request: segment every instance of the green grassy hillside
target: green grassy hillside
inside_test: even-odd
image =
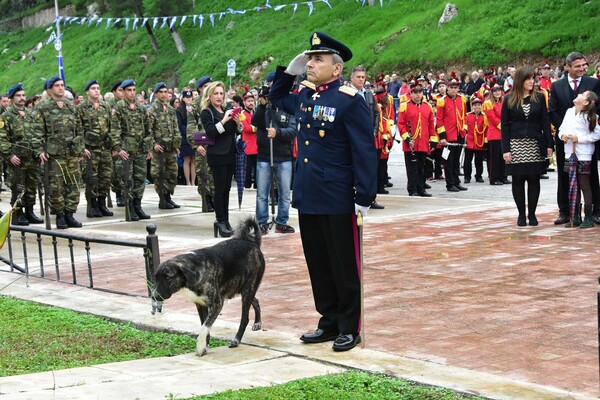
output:
[[[216,15],[214,27],[206,20],[202,28],[194,27],[189,20],[178,30],[187,48],[186,54],[178,54],[168,29],[155,30],[160,49],[159,54],[154,53],[145,30],[125,31],[123,27],[106,29],[75,25],[60,26],[64,33],[63,50],[67,82],[78,92],[89,78],[97,78],[105,88],[117,78],[134,77],[140,86],[147,87],[162,79],[182,87],[192,78],[209,73],[215,79],[226,80],[226,61],[234,58],[237,63],[237,81],[250,82],[249,70],[270,57],[275,59],[269,69],[278,64],[286,65],[298,52],[307,49],[311,31],[322,30],[345,42],[355,54],[349,65],[364,64],[372,75],[394,71],[403,74],[411,71],[482,67],[526,60],[541,62],[546,58],[561,60],[569,51],[578,50],[591,55],[600,45],[600,1],[567,0],[527,1],[456,0],[459,16],[439,29],[437,23],[446,3],[440,0],[384,0],[384,6],[361,7],[361,3],[350,0],[330,0],[331,10],[325,3],[315,2],[313,15],[308,16],[308,6],[300,3],[294,15],[290,6],[280,10],[249,11],[244,15],[226,15],[220,20]],[[0,61],[5,68],[0,77],[0,91],[17,82],[23,82],[30,93],[41,91],[44,78],[56,73],[56,52],[51,44],[35,54],[35,63],[20,57],[40,42],[46,42],[50,32],[40,29],[5,33],[0,38]],[[232,9],[248,9],[265,4],[264,0],[213,1],[209,2],[197,0],[195,13],[204,14]],[[273,0],[271,5],[290,4],[291,0]]]

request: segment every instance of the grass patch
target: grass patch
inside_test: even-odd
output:
[[[277,399],[296,400],[319,400],[323,399],[334,400],[361,400],[365,399],[380,400],[394,399],[403,400],[443,400],[482,399],[478,397],[458,393],[448,389],[419,385],[406,380],[396,379],[380,374],[373,374],[355,371],[339,374],[329,375],[292,381],[284,384],[261,388],[245,389],[234,391],[230,390],[212,395],[194,397],[186,400],[199,400],[203,399],[220,400],[273,400]]]
[[[130,325],[114,323],[101,318],[64,309],[41,305],[0,295],[0,363],[0,376],[6,376],[78,367],[146,358],[178,355],[195,351],[196,339],[186,335],[145,331],[139,330]],[[225,345],[227,342],[211,339],[211,346]]]

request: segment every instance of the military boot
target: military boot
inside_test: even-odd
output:
[[[106,198],[105,196],[101,196],[99,197],[98,198],[98,208],[102,215],[103,216],[112,216],[115,214],[107,208],[106,203]]]
[[[26,209],[25,216],[29,223],[32,224],[40,224],[44,223],[44,220],[40,218],[34,213],[33,206],[27,206]]]
[[[117,195],[116,197],[116,201],[117,207],[125,207],[125,201],[123,196],[121,195]]]
[[[87,200],[91,202],[90,212],[88,214],[86,211],[86,216],[89,218],[98,218],[104,216],[101,212],[98,207],[98,203],[97,198],[93,197],[93,198]]]
[[[171,194],[167,193],[165,197],[166,197],[166,202],[170,204],[173,208],[180,208],[180,205],[176,204],[173,200],[172,201]]]
[[[133,201],[131,199],[129,202],[129,207],[128,205],[129,210],[130,220],[133,221],[139,221],[140,219],[135,210]]]
[[[81,223],[74,218],[72,212],[65,211],[65,220],[68,226],[69,227],[74,228],[78,228],[82,227],[82,223]]]
[[[589,228],[594,227],[594,222],[592,221],[593,205],[585,205],[584,208],[585,216],[583,220],[579,226],[579,228]]]
[[[65,214],[62,212],[57,212],[56,215],[56,225],[57,229],[66,229],[69,227],[68,226],[65,219]]]
[[[15,225],[24,226],[28,226],[29,222],[26,217],[21,207],[15,213],[12,223]]]
[[[145,213],[141,206],[141,199],[137,198],[138,199],[133,199],[133,204],[135,212],[139,218],[140,220],[145,219],[149,219],[152,217],[151,216]]]
[[[162,193],[159,193],[159,209],[172,209],[174,208],[172,204],[167,200],[167,194],[164,193],[164,192],[160,192]]]
[[[206,198],[207,208],[207,212],[214,212],[214,205],[212,195],[208,195],[208,193],[205,198]]]

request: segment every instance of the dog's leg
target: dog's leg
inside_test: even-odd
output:
[[[234,339],[230,340],[229,346],[230,348],[237,347],[241,341],[241,340],[249,322],[249,310],[251,305],[253,305],[255,299],[254,294],[256,293],[249,293],[242,291],[242,312],[240,324],[238,331]]]
[[[223,306],[223,298],[216,298],[213,305],[208,307],[206,318],[202,326],[198,335],[197,342],[197,355],[202,356],[206,354],[208,349],[207,343],[207,339],[210,335],[210,329],[216,320],[222,310]]]
[[[257,298],[253,298],[255,299],[252,302],[252,306],[254,310],[255,316],[255,320],[251,330],[255,331],[260,330],[262,327],[261,318],[261,314],[259,302]]]
[[[196,304],[197,309],[202,325],[206,321],[208,313],[208,311],[207,307],[199,304]],[[210,334],[208,333],[206,337],[206,346],[209,347],[210,341]]]

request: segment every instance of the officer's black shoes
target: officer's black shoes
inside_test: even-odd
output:
[[[12,223],[15,225],[24,226],[28,226],[29,222],[26,217],[22,209],[18,209],[14,215]]]
[[[74,218],[72,212],[65,211],[64,215],[65,217],[64,218],[68,227],[73,228],[80,228],[82,227],[82,223],[81,223]]]
[[[139,199],[133,199],[133,207],[135,212],[140,220],[146,219],[150,219],[151,217],[150,215],[146,214],[142,208],[141,207],[141,199],[137,198]]]
[[[432,188],[429,184],[425,183],[424,186],[425,189],[431,189]]]
[[[384,188],[380,188],[377,190],[377,194],[389,194],[389,191]]]
[[[347,351],[352,349],[361,342],[361,338],[359,334],[340,334],[335,340],[332,348],[335,351]]]
[[[102,196],[100,197],[98,197],[98,208],[102,215],[103,216],[112,216],[114,215],[113,212],[108,209],[106,205],[106,197]]]
[[[33,206],[27,206],[26,209],[25,213],[25,217],[30,224],[41,224],[45,222],[35,214],[33,210]]]
[[[502,185],[504,184],[503,181],[499,180],[492,180],[490,183],[490,185]]]
[[[170,204],[174,209],[180,208],[180,205],[176,204],[173,200],[172,201],[171,194],[167,194],[166,197],[166,202]]]
[[[479,183],[483,183],[484,181],[482,177],[475,177],[476,182]]]
[[[554,222],[555,225],[562,225],[568,223],[566,222],[570,222],[570,218],[569,215],[561,213],[560,213],[558,217]]]
[[[455,186],[457,187],[456,188],[461,191],[465,191],[469,189],[459,184]]]
[[[510,184],[513,182],[506,178],[500,181],[504,184]]]
[[[116,203],[118,207],[125,207],[125,201],[123,197],[124,196],[117,195],[116,198]]]
[[[65,214],[62,212],[57,212],[56,215],[56,228],[59,229],[66,229],[69,227],[68,226],[65,219]]]
[[[540,174],[540,179],[549,179],[549,176],[545,174],[541,175]]]
[[[422,192],[418,194],[418,195],[422,197],[432,197],[432,194],[429,193],[425,191]]]
[[[311,344],[316,343],[321,343],[335,340],[340,336],[338,332],[332,331],[325,331],[319,328],[314,331],[315,332],[310,332],[303,334],[300,338],[301,341]]]
[[[392,187],[394,186],[393,183],[392,183],[389,181],[387,181],[384,185],[384,187],[389,188],[387,187]]]
[[[447,189],[447,191],[452,192],[459,192],[460,190],[455,186],[448,186]]]
[[[471,178],[469,177],[465,177],[464,179],[464,183],[465,183],[467,184],[471,182]]]
[[[386,207],[382,205],[381,205],[375,201],[374,200],[370,207],[370,209],[383,209]]]
[[[294,233],[295,231],[295,229],[293,227],[286,224],[276,224],[275,232],[280,233]]]

